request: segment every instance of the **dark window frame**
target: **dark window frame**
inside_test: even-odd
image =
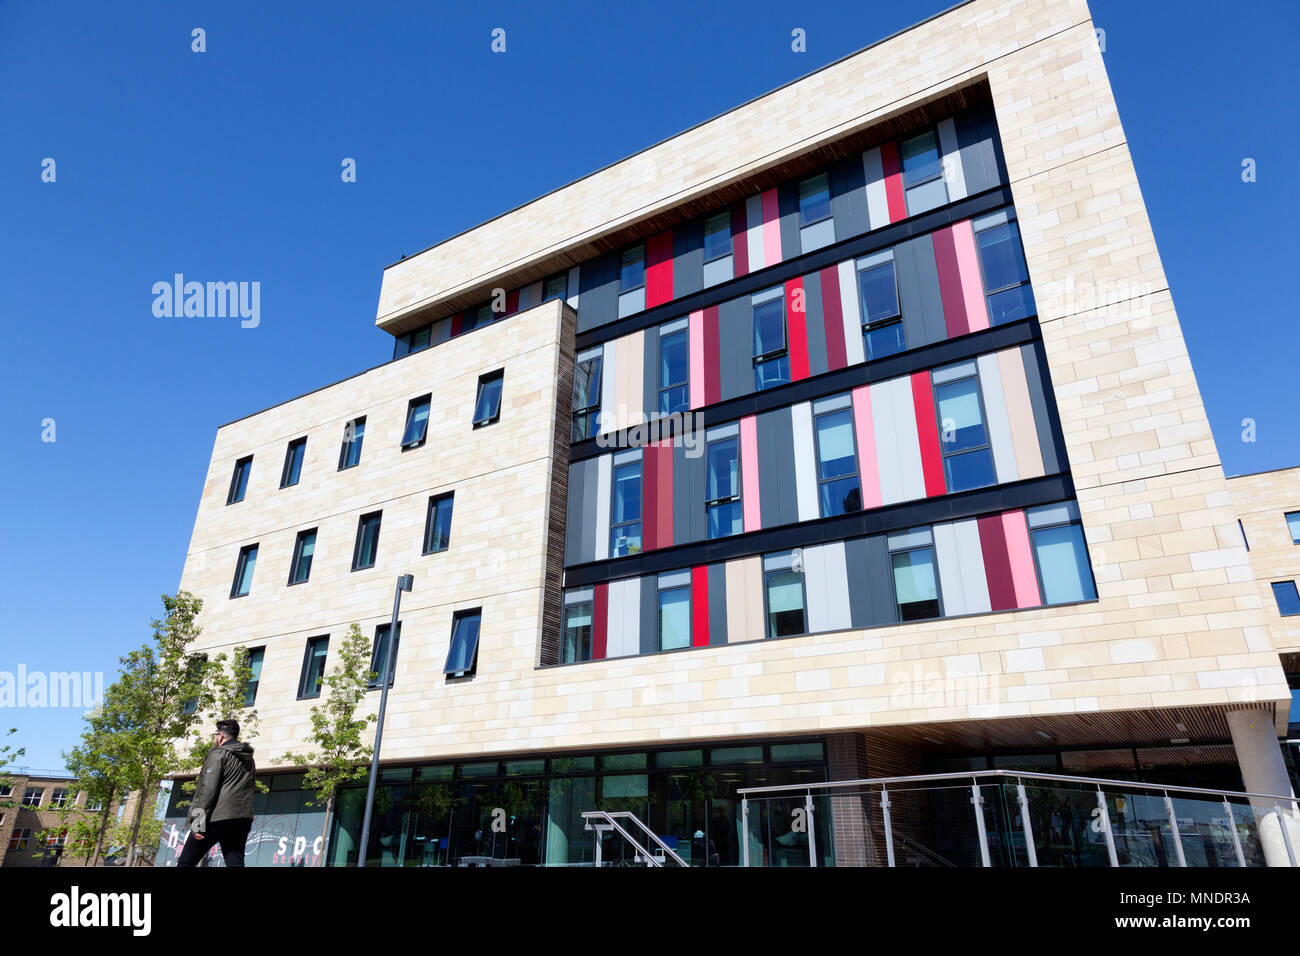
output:
[[[792,376],[788,367],[789,359],[789,317],[786,305],[784,287],[781,293],[756,304],[751,301],[751,347],[756,350],[759,345],[757,338],[757,311],[774,303],[780,303],[781,312],[782,346],[778,349],[771,349],[763,353],[754,353],[752,361],[754,370],[755,392],[759,392],[791,383]],[[760,368],[775,362],[779,362],[783,357],[787,360],[786,381],[764,385],[760,383]]]
[[[774,640],[809,635],[809,620],[806,572],[801,561],[796,572],[792,563],[791,567],[770,569],[765,566],[767,558],[782,552],[760,555],[760,569],[762,576],[764,632],[763,640]],[[803,630],[796,634],[777,635],[772,633],[772,612],[770,606],[769,580],[771,575],[797,573],[800,582],[803,623]]]
[[[975,360],[969,360],[975,369],[972,373],[937,384],[933,380],[934,369],[930,369],[932,399],[938,428],[941,463],[944,469],[945,488],[947,493],[951,493],[998,486],[997,468],[991,441],[991,434],[986,404],[983,395],[982,381]],[[943,419],[940,408],[939,389],[963,382],[969,380],[975,380],[976,397],[985,438],[983,445],[964,448],[958,451],[950,452],[945,448]],[[990,464],[993,474],[993,481],[989,484],[957,489],[953,489],[947,465],[948,460],[981,451],[987,451]]]
[[[705,523],[707,540],[718,540],[744,533],[743,522],[743,458],[739,428],[735,433],[709,440],[706,435],[704,456],[705,500]],[[709,465],[710,459],[709,450],[713,445],[734,441],[736,448],[736,493],[730,496],[713,499],[709,498]],[[725,505],[739,502],[742,506],[742,531],[715,538],[708,534],[712,527],[709,518],[713,511]]]
[[[482,630],[482,607],[456,611],[453,615],[452,626],[447,659],[444,663],[443,673],[447,679],[460,679],[476,675],[477,660],[481,644]],[[478,617],[478,630],[474,637],[474,645],[468,668],[463,671],[450,671],[451,655],[456,646],[457,636],[461,622],[468,617]]]
[[[1280,617],[1289,617],[1300,616],[1300,586],[1295,579],[1270,582],[1270,587],[1272,591]],[[1289,585],[1296,598],[1298,610],[1292,611],[1284,611],[1282,607],[1282,603],[1279,597],[1279,586],[1285,587]]]
[[[937,127],[929,127],[898,141],[898,151],[899,169],[902,180],[904,191],[944,178],[944,155],[937,131]],[[932,140],[938,160],[938,167],[935,172],[915,181],[908,182],[903,148],[905,144],[927,136]]]
[[[858,483],[859,507],[854,511],[845,511],[841,514],[856,513],[863,510],[862,503],[862,486],[860,454],[857,444],[855,411],[850,392],[848,405],[818,413],[815,409],[816,402],[812,403],[812,429],[814,441],[814,463],[816,470],[819,517],[832,517],[837,515],[822,514],[822,486],[841,481],[850,476],[855,477]],[[822,477],[822,458],[818,423],[819,419],[847,411],[850,437],[853,448],[853,469],[850,474],[827,478]],[[837,396],[827,396],[823,401]]]
[[[474,419],[472,425],[475,430],[499,422],[503,403],[504,393],[504,366],[491,372],[481,374],[478,379],[474,408]],[[501,382],[501,386],[496,395],[495,410],[489,417],[482,419],[477,417],[485,386],[497,381]]]
[[[645,511],[644,488],[644,456],[616,464],[611,458],[609,508],[610,506],[609,543],[609,558],[644,553],[644,525]],[[618,482],[617,478],[619,470],[633,467],[637,468],[640,504],[638,517],[634,520],[615,522]],[[616,529],[627,528],[634,525],[638,527],[638,543],[636,551],[627,551],[622,555],[616,554],[615,542],[617,538]]]
[[[314,557],[314,549],[318,528],[303,529],[297,533],[291,559],[291,563],[288,580],[286,586],[293,586],[309,582],[311,562]],[[302,552],[307,534],[312,536],[313,551],[312,555],[307,556],[309,563],[307,569],[307,574],[300,579],[296,579],[298,569],[302,559]]]
[[[690,408],[689,388],[690,384],[690,347],[689,324],[669,332],[662,331],[666,327],[682,320],[678,319],[657,328],[658,351],[657,372],[658,385],[656,393],[657,402],[654,414],[664,415],[689,412]],[[663,341],[676,336],[685,336],[686,350],[685,379],[665,385],[662,380],[664,367],[663,356]],[[684,408],[667,411],[663,410],[665,393],[682,387],[686,388],[686,402]]]
[[[305,463],[305,447],[307,443],[307,435],[288,442],[279,488],[283,488],[295,486],[300,482],[302,468]],[[292,476],[292,481],[290,480],[295,460],[295,453],[301,449],[301,455],[297,460],[297,474]]]
[[[254,456],[248,455],[239,459],[235,463],[226,503],[227,505],[242,502],[246,494],[248,481],[251,476],[251,467]]]
[[[244,574],[245,567],[248,562],[248,557],[251,551],[253,558],[253,574],[255,570],[260,541],[241,547],[237,560],[237,564],[230,594],[231,599],[247,596],[251,593],[251,575],[248,584],[248,589],[242,592],[239,591],[240,581]]]
[[[894,608],[899,624],[908,624],[941,619],[946,617],[937,553],[933,538],[933,528],[927,525],[931,538],[930,544],[907,546],[895,549],[887,549],[889,564],[888,571]],[[937,612],[934,617],[912,618],[903,618],[902,606],[898,599],[896,578],[893,561],[895,555],[907,554],[916,551],[929,551],[933,570],[936,596]]]
[[[359,515],[351,572],[374,568],[377,562],[379,534],[382,527],[382,510]],[[359,563],[362,557],[362,547],[367,519],[376,518],[374,534],[372,540],[372,551],[370,563],[364,565]]]
[[[563,271],[545,278],[542,282],[541,300],[538,304],[544,303],[556,298],[567,301],[568,295],[568,271]],[[558,295],[552,294],[548,294],[547,289],[553,282],[562,282],[564,287],[562,292]]]
[[[1293,511],[1289,512],[1284,512],[1284,521],[1287,527],[1288,533],[1291,536],[1293,544],[1300,545],[1300,533],[1291,530],[1291,521],[1292,517],[1296,518],[1298,524],[1300,524],[1300,511]]]
[[[1047,599],[1046,586],[1039,558],[1036,537],[1037,532],[1053,530],[1064,527],[1077,527],[1083,544],[1086,560],[1086,570],[1092,585],[1093,599],[1084,598],[1083,602],[1088,603],[1098,600],[1099,596],[1095,577],[1087,547],[1086,533],[1081,519],[1068,518],[1034,526],[1029,525],[1027,512],[1033,509],[1024,509],[1026,513],[1026,528],[1028,532],[1030,547],[1034,565],[1041,607],[1053,607],[1066,606],[1063,604],[1049,603]],[[1064,602],[1067,604],[1079,602]]]
[[[734,247],[735,239],[733,231],[732,211],[729,207],[704,218],[703,223],[703,235],[702,246],[704,257],[704,263],[716,261],[734,255]],[[722,219],[726,218],[727,251],[709,256],[708,249],[709,226],[711,222]],[[724,231],[718,229],[719,233]]]
[[[381,690],[381,681],[378,671],[378,666],[382,639],[386,636],[390,626],[390,622],[385,622],[376,626],[369,669],[372,676],[368,680],[367,690]],[[393,637],[392,652],[392,659],[388,667],[388,687],[394,686],[396,664],[400,648],[402,622],[399,620]]]
[[[557,659],[558,664],[578,663],[592,660],[594,655],[595,605],[594,596],[585,600],[577,600],[562,604],[562,613],[560,643]],[[587,607],[590,621],[587,626],[588,632],[585,650],[587,656],[576,656],[571,660],[567,660],[565,651],[568,646],[568,617],[571,610]],[[581,654],[581,648],[575,647],[575,654]]]
[[[618,296],[646,287],[647,255],[647,245],[644,241],[624,248],[620,255],[619,283]],[[627,262],[627,258],[629,254],[640,249],[641,271],[641,283],[624,287],[623,282],[623,272]]]
[[[421,447],[427,442],[432,409],[432,394],[428,393],[409,400],[400,448],[403,452]],[[418,438],[408,438],[417,412],[422,406],[427,408],[425,415],[422,429]]]
[[[351,420],[345,424],[344,437],[341,444],[338,469],[340,471],[356,467],[360,464],[361,455],[365,432],[366,416],[363,415]],[[349,451],[352,446],[356,447],[356,460],[348,464]],[[352,437],[348,438],[350,430]]]
[[[575,363],[575,382],[577,366],[594,363],[596,387],[588,390],[588,403],[584,406],[579,407],[571,403],[571,444],[594,437],[600,432],[600,413],[604,371],[603,364],[603,345],[596,350],[599,354],[594,355]],[[576,402],[578,392],[575,387],[573,402]],[[580,418],[583,424],[579,427]]]
[[[874,361],[907,351],[909,347],[902,315],[896,258],[892,254],[888,260],[874,263],[861,267],[854,261],[854,276],[861,314],[860,323],[864,349],[864,361]],[[864,275],[886,267],[888,266],[893,279],[893,287],[895,304],[893,314],[874,319],[869,316],[862,290],[862,283]],[[899,351],[876,357],[872,357],[868,338],[869,333],[883,330],[897,326],[902,334],[903,346]]]
[[[693,619],[694,618],[692,576],[689,568],[677,570],[656,576],[656,647],[659,652],[667,652],[688,650],[694,647]],[[666,593],[684,591],[686,595],[687,614],[686,616],[687,626],[686,644],[679,648],[669,648],[664,646],[664,617],[663,597]],[[673,574],[680,574],[686,569],[686,584],[672,584],[665,586],[660,582],[663,577]]]
[[[454,510],[454,490],[433,495],[429,498],[423,542],[422,555],[440,553],[449,550],[451,526]],[[430,547],[435,525],[434,523],[438,505],[445,501],[451,502],[451,509],[448,515],[446,533],[447,543],[440,547]]]
[[[799,228],[801,229],[833,218],[833,194],[828,170],[798,179],[796,185],[796,195],[798,202]],[[803,189],[805,184],[813,182],[820,179],[825,179],[826,205],[826,213],[818,218],[806,220],[804,218],[804,204]]]
[[[245,690],[245,696],[244,707],[250,707],[254,705],[260,684],[260,668],[255,676],[251,676]],[[264,666],[266,646],[262,645],[253,647],[246,647],[247,658],[250,668],[252,667],[254,654],[261,654],[259,660]]]
[[[306,643],[296,700],[320,698],[325,682],[325,678],[328,659],[329,634],[308,638]],[[322,657],[321,667],[316,681],[317,687],[309,691],[308,684],[311,663],[315,656],[314,649],[323,643],[326,652]]]

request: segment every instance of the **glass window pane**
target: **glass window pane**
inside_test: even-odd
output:
[[[755,357],[781,351],[786,348],[784,305],[784,300],[779,298],[753,307],[754,353]]]
[[[480,625],[480,615],[476,613],[459,616],[455,619],[450,649],[444,672],[450,674],[473,670]]]
[[[768,637],[778,637],[805,633],[802,579],[802,573],[791,570],[769,572],[766,577],[768,612]]]
[[[660,648],[664,650],[688,647],[691,643],[690,622],[690,591],[686,588],[676,588],[659,592]]]
[[[722,212],[711,217],[706,221],[704,239],[704,260],[709,261],[731,254],[732,250],[730,212]]]
[[[940,175],[942,167],[934,133],[928,132],[901,143],[901,151],[905,186],[909,186]]]
[[[888,318],[900,315],[894,262],[890,261],[858,272],[860,294],[864,323],[872,323]]]
[[[1272,587],[1279,611],[1284,616],[1300,614],[1300,594],[1294,581],[1272,583]]]
[[[850,409],[843,409],[835,412],[818,416],[816,420],[817,442],[819,461],[819,476],[823,479],[840,477],[856,473],[852,414]]]
[[[755,365],[756,389],[761,390],[780,385],[786,384],[790,382],[789,356],[782,356]]]
[[[1025,284],[991,294],[987,298],[991,324],[996,325],[1018,320],[1036,314],[1036,305],[1030,285]]]
[[[407,423],[402,442],[403,446],[407,446],[420,443],[424,440],[427,421],[429,416],[430,404],[428,400],[423,400],[413,405],[408,413]]]
[[[1022,253],[1016,223],[1005,223],[977,234],[986,291],[993,291],[1027,281],[1028,276]]]
[[[644,246],[639,246],[634,249],[626,250],[623,255],[620,276],[620,292],[628,291],[644,285]]]
[[[896,321],[890,324],[880,327],[875,327],[867,329],[864,334],[866,356],[868,360],[873,360],[902,352],[906,347],[904,329],[901,322]]]
[[[542,301],[548,301],[554,298],[565,298],[567,294],[567,273],[548,279],[544,285]]]
[[[948,198],[946,185],[941,178],[934,178],[920,185],[914,186],[906,189],[905,196],[906,205],[909,215],[915,215],[941,206],[947,203]]]
[[[831,209],[828,176],[824,173],[799,183],[800,226],[816,222],[831,215]]]
[[[568,663],[590,660],[592,651],[591,643],[593,612],[593,603],[571,605],[565,608],[565,627],[559,663]]]
[[[706,500],[712,501],[737,495],[739,491],[738,438],[733,437],[709,443],[707,453],[707,475]]]
[[[660,337],[660,354],[659,387],[664,388],[688,381],[689,372],[688,333],[686,329]]]
[[[943,450],[950,453],[988,444],[984,423],[982,419],[977,379],[972,377],[938,386],[935,390],[937,396],[941,431],[940,437]]]
[[[948,493],[996,484],[996,474],[991,449],[984,448],[945,457],[944,464]]]
[[[905,621],[938,616],[937,589],[932,549],[926,548],[891,555],[895,589],[901,619]]]
[[[689,384],[683,384],[664,389],[660,393],[659,411],[665,414],[688,411],[690,403],[689,396]]]
[[[602,357],[597,356],[579,363],[575,369],[572,407],[575,411],[598,406],[600,401]]]
[[[707,507],[708,529],[708,535],[710,539],[720,538],[743,532],[743,507],[741,501],[730,501],[725,503],[711,505]]]
[[[480,381],[478,398],[474,418],[474,424],[484,423],[497,419],[499,415],[503,380],[503,376],[496,376]]]
[[[1033,537],[1044,588],[1044,603],[1051,604],[1091,600],[1096,598],[1085,544],[1080,525],[1074,524],[1033,531]]]
[[[850,476],[821,483],[819,487],[821,516],[826,517],[855,512],[862,509],[861,487],[858,475],[855,473]]]
[[[639,461],[618,466],[615,470],[614,479],[613,512],[613,523],[618,524],[630,521],[638,521],[641,517],[641,465]]]
[[[1294,543],[1300,544],[1300,512],[1292,512],[1285,515],[1288,528]]]

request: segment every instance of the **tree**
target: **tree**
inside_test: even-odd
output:
[[[99,810],[84,810],[74,818],[69,834],[69,844],[84,851],[88,866],[97,865],[109,826],[115,803],[125,800],[129,792],[122,755],[115,752],[114,739],[106,712],[102,707],[86,717],[88,727],[83,731],[82,744],[63,754],[66,768],[75,777],[74,786],[87,794],[87,807],[99,806]]]
[[[368,725],[377,721],[377,714],[356,717],[357,707],[364,699],[375,672],[369,669],[371,646],[357,624],[353,622],[339,652],[337,667],[325,677],[327,692],[325,704],[311,707],[312,729],[305,741],[312,748],[306,753],[286,753],[279,760],[305,767],[304,787],[315,791],[316,801],[325,803],[326,809],[323,832],[328,839],[331,818],[340,787],[367,777],[374,746],[364,741],[364,732]]]
[[[7,796],[0,796],[0,811],[18,808],[18,803],[13,798],[12,792],[13,778],[0,769],[0,788],[6,790]],[[0,749],[0,768],[8,766],[25,755],[25,748],[13,749],[11,745],[2,745]],[[5,736],[10,737],[17,733],[17,728],[10,728]]]

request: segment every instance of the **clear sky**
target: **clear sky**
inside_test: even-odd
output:
[[[950,7],[944,0],[774,3],[769,0],[463,4],[457,9],[426,3],[28,3],[0,0],[0,259],[4,446],[12,455],[0,473],[4,529],[0,586],[0,671],[103,671],[111,682],[120,655],[148,639],[161,594],[176,590],[217,426],[389,359],[393,343],[374,323],[382,267]],[[1291,0],[1251,3],[1093,0],[1094,19],[1106,32],[1106,65],[1222,459],[1229,474],[1300,464],[1297,308],[1289,293],[1297,269],[1296,56],[1300,8]],[[179,272],[195,280],[260,282],[260,324],[242,329],[237,319],[155,318],[152,285]],[[55,768],[80,735],[80,710],[0,709],[0,730],[16,726],[30,767]],[[806,30],[807,53],[791,52],[791,29]],[[491,53],[491,30],[506,29],[506,53]],[[341,182],[342,159],[356,159],[357,182]],[[206,53],[191,52],[194,27],[206,30]],[[1257,183],[1242,183],[1241,163],[1257,162]],[[1256,420],[1256,442],[1241,441],[1243,418]],[[55,160],[55,182],[41,182],[45,158]],[[55,419],[55,442],[41,441],[46,418]]]

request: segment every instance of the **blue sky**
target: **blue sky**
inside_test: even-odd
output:
[[[0,260],[4,427],[11,458],[0,474],[0,500],[5,500],[0,671],[104,671],[111,682],[118,656],[148,639],[161,594],[176,590],[217,425],[388,360],[392,340],[373,326],[382,267],[941,11],[944,0],[899,0],[890,4],[729,2],[472,4],[456,11],[422,3],[0,3]],[[1293,275],[1297,263],[1294,94],[1300,8],[1287,0],[1268,0],[1226,13],[1221,4],[1094,0],[1093,17],[1106,32],[1105,61],[1221,456],[1229,474],[1300,464],[1295,304],[1275,277]],[[236,319],[156,319],[151,288],[178,271],[194,279],[261,282],[260,325],[244,330]],[[81,729],[77,710],[4,709],[0,729],[18,727],[28,766],[56,768]],[[807,31],[807,53],[790,52],[790,30]],[[357,183],[339,180],[344,157],[357,161]],[[495,27],[506,29],[506,54],[488,49]],[[1244,157],[1257,160],[1258,182],[1240,180]],[[206,29],[206,53],[191,52],[192,28]],[[40,181],[45,157],[56,160],[56,182]],[[1241,441],[1242,420],[1257,422],[1256,442]],[[45,418],[56,420],[56,442],[41,441]]]

